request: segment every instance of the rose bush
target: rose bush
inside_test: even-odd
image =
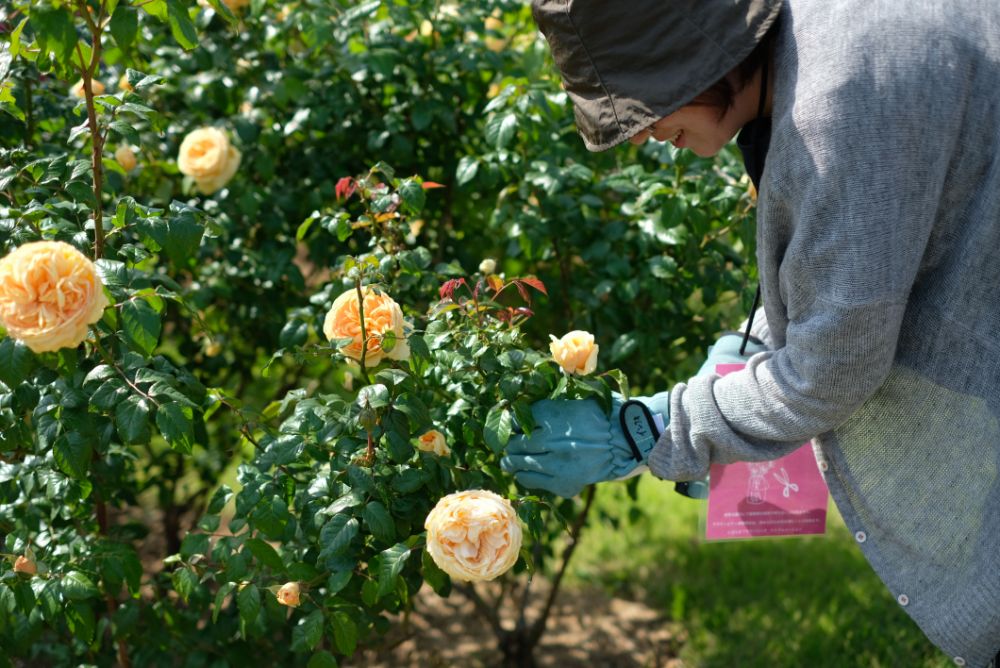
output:
[[[752,244],[745,185],[732,177],[733,155],[716,163],[694,160],[657,145],[589,156],[571,133],[572,113],[524,5],[518,2],[300,3],[89,0],[77,3],[12,1],[0,8],[0,257],[18,257],[35,243],[64,242],[86,256],[102,286],[64,282],[37,311],[46,325],[66,324],[68,347],[36,350],[4,319],[0,352],[0,664],[159,666],[174,662],[330,666],[373,646],[419,595],[462,594],[493,615],[486,588],[450,577],[431,557],[427,519],[440,499],[481,489],[508,500],[519,521],[483,544],[484,567],[510,566],[496,586],[526,592],[528,574],[559,576],[585,524],[593,494],[565,501],[517,488],[497,464],[515,423],[531,428],[531,402],[544,397],[608,397],[629,377],[638,387],[662,389],[697,368],[704,345],[739,310]],[[603,356],[586,376],[562,373],[545,347],[550,333],[590,331]],[[510,663],[526,663],[545,621],[522,612],[515,628],[494,619]],[[125,144],[143,157],[138,169],[114,158]],[[76,80],[90,83],[80,99],[65,93]],[[119,82],[114,92],[99,89],[96,79]],[[32,578],[24,570],[27,554],[38,567]],[[513,549],[515,525],[522,533],[521,550]]]

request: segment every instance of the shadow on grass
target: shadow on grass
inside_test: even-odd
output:
[[[673,495],[672,486],[648,478],[639,487],[639,504],[645,511],[630,521],[622,519],[629,504],[621,486],[604,485],[598,498],[598,517],[585,534],[571,574],[575,580],[601,584],[617,593],[657,606],[668,619],[682,623],[689,634],[680,656],[689,667],[819,667],[838,668],[898,666],[940,668],[951,665],[900,608],[870,568],[832,507],[827,536],[708,543],[701,539],[703,503]]]

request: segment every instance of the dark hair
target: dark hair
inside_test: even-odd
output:
[[[718,107],[720,119],[733,106],[735,97],[750,81],[768,57],[778,23],[775,22],[746,58],[733,70],[694,98],[689,104],[703,106]],[[734,75],[731,79],[730,74]]]

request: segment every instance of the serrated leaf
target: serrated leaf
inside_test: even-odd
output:
[[[285,572],[285,566],[280,556],[273,546],[263,540],[256,538],[250,538],[245,542],[245,546],[258,561],[279,573]]]
[[[67,599],[75,601],[81,601],[99,597],[100,593],[88,576],[78,571],[69,571],[61,580],[63,592]]]
[[[396,579],[402,571],[406,561],[412,551],[406,544],[401,542],[380,553],[378,571],[378,594],[380,598],[394,589]]]
[[[111,17],[109,27],[112,35],[118,45],[122,50],[126,50],[134,41],[138,31],[138,12],[127,4],[119,4],[115,9]]]
[[[115,420],[119,434],[124,442],[130,444],[147,442],[150,436],[149,421],[150,406],[146,400],[135,395],[129,395],[115,407]]]
[[[123,304],[121,314],[121,321],[129,347],[147,357],[155,350],[161,330],[161,315],[142,298],[133,298]]]
[[[483,434],[484,440],[494,453],[498,454],[503,450],[510,438],[512,431],[512,417],[510,411],[502,405],[492,407],[486,417]]]
[[[248,626],[254,622],[259,614],[261,609],[261,598],[260,591],[255,584],[251,583],[245,586],[237,593],[237,605],[239,610],[241,622],[244,626]]]
[[[293,652],[303,652],[315,649],[319,644],[323,636],[323,629],[325,621],[322,610],[315,610],[304,618],[293,628],[291,648]]]
[[[331,613],[331,624],[333,628],[334,640],[337,649],[346,656],[351,656],[357,647],[358,632],[356,624],[350,615],[346,612],[338,610]]]
[[[391,542],[395,537],[395,525],[389,512],[381,502],[373,501],[366,505],[362,513],[362,517],[370,533],[377,539],[384,542]]]
[[[4,337],[0,342],[0,380],[11,389],[22,383],[28,376],[34,364],[35,359],[34,355],[26,345],[9,337]]]
[[[213,608],[212,617],[213,623],[217,622],[220,613],[225,599],[235,588],[236,584],[232,582],[226,582],[220,586],[216,594]]]
[[[463,156],[459,162],[456,171],[456,180],[458,185],[463,185],[474,179],[478,172],[479,166],[479,161],[475,158],[471,156]]]
[[[399,184],[398,191],[401,198],[404,209],[411,214],[419,214],[425,204],[426,198],[426,193],[421,184],[412,179],[406,179]]]
[[[90,439],[76,432],[68,432],[60,435],[53,444],[53,456],[57,465],[62,472],[74,478],[82,479],[87,476],[93,452],[93,446]]]
[[[175,39],[184,49],[189,50],[193,49],[198,46],[198,35],[187,11],[186,7],[177,0],[166,0],[168,22],[170,26],[172,34]]]
[[[357,534],[359,529],[358,520],[345,514],[338,514],[328,521],[321,530],[319,539],[323,556],[333,556],[343,553]]]
[[[155,420],[161,435],[166,439],[173,449],[184,454],[188,454],[192,451],[194,443],[193,416],[193,408],[177,403],[161,404],[157,409]]]
[[[180,568],[172,573],[172,581],[175,590],[186,604],[189,600],[191,595],[195,592],[199,585],[198,577],[190,568]]]

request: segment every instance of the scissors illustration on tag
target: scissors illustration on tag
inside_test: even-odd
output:
[[[783,486],[782,495],[785,498],[790,498],[790,492],[799,492],[799,486],[791,481],[785,468],[781,467],[778,473],[773,474],[773,477]]]

